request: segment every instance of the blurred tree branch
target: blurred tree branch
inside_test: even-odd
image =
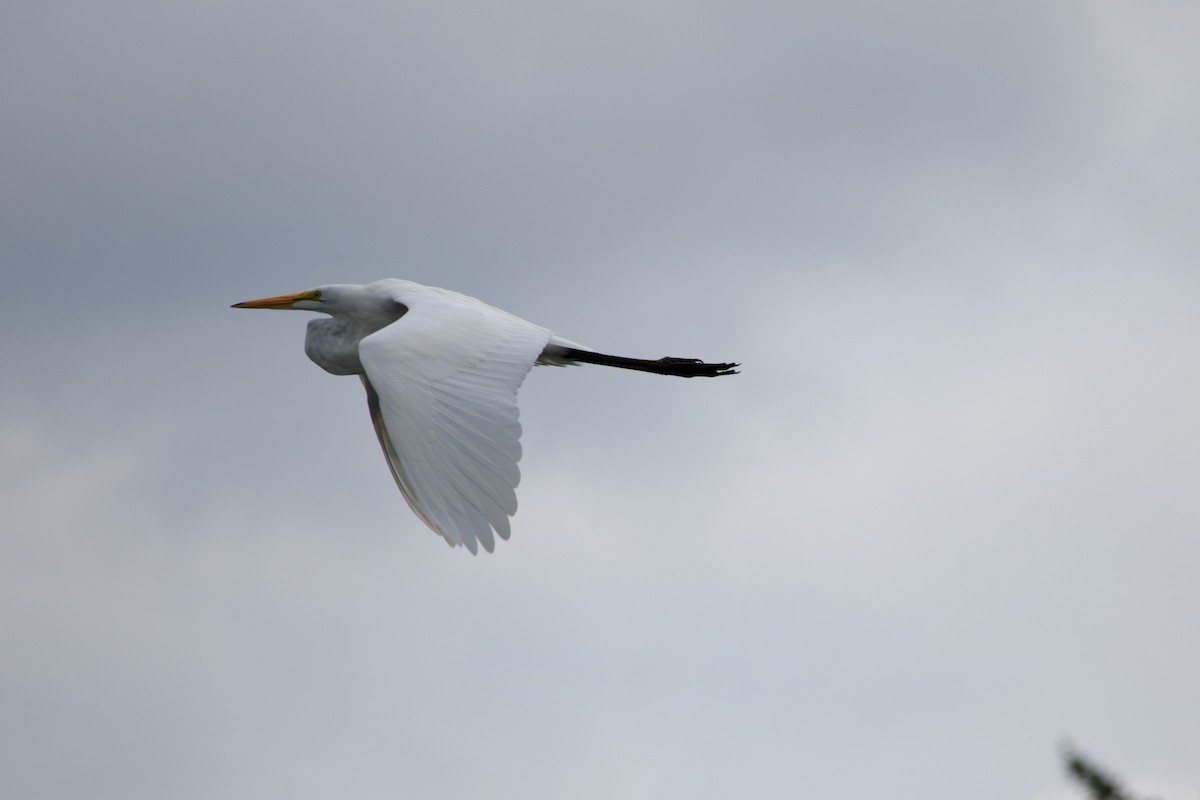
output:
[[[1068,742],[1064,742],[1060,748],[1068,775],[1086,788],[1092,800],[1139,800],[1139,798],[1120,785],[1117,779],[1110,773],[1082,753]]]

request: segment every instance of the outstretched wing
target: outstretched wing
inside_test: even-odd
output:
[[[394,298],[409,309],[400,319],[360,341],[359,350],[373,423],[396,481],[413,511],[452,546],[462,544],[475,554],[480,542],[489,553],[494,549],[493,531],[506,540],[510,534],[509,519],[517,510],[521,429],[516,396],[519,387],[550,339],[550,332],[470,297],[399,281]]]

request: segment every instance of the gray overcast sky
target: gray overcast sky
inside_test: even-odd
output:
[[[13,2],[0,11],[0,263],[4,277],[0,385],[0,796],[18,798],[585,798],[872,797],[1061,800],[1078,796],[1062,779],[1053,746],[1066,735],[1163,800],[1200,793],[1199,741],[1200,473],[1200,99],[1200,7],[1191,2],[600,2]],[[481,558],[448,549],[407,510],[377,451],[358,381],[332,379],[302,355],[303,316],[229,310],[238,300],[387,276],[462,290],[609,353],[742,360],[744,374],[719,381],[684,381],[592,368],[534,371],[521,391],[526,453],[513,539]]]

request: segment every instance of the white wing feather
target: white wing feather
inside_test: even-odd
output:
[[[360,341],[359,352],[377,432],[397,483],[414,512],[452,546],[462,544],[475,554],[479,542],[489,553],[494,547],[493,529],[501,538],[509,538],[509,517],[517,511],[521,428],[516,396],[519,387],[550,339],[551,332],[467,296],[397,280],[393,297],[410,309],[400,319]]]

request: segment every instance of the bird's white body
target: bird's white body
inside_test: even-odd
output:
[[[395,480],[414,512],[452,546],[463,545],[475,554],[480,544],[491,552],[495,536],[509,538],[509,518],[516,512],[521,450],[517,390],[534,364],[562,365],[585,362],[686,376],[730,374],[734,364],[707,364],[690,359],[664,359],[654,362],[602,355],[467,295],[397,279],[387,279],[364,285],[330,285],[302,293],[237,304],[244,308],[284,308],[322,312],[330,316],[309,321],[304,350],[311,360],[333,375],[361,375],[376,432]]]
[[[321,310],[336,315],[312,320],[308,323],[305,350],[310,359],[327,371],[339,375],[364,374],[359,348],[364,339],[395,322],[414,306],[427,312],[436,307],[444,320],[451,315],[458,320],[457,325],[442,331],[451,334],[474,327],[477,333],[490,329],[500,330],[521,327],[544,337],[543,348],[553,342],[574,348],[581,346],[556,336],[549,330],[523,320],[470,296],[447,290],[398,279],[387,279],[364,285],[341,285],[322,288],[322,299],[327,305]],[[336,314],[340,306],[354,309],[354,316]],[[435,359],[438,342],[432,342]],[[548,357],[544,363],[553,363],[555,359]]]

